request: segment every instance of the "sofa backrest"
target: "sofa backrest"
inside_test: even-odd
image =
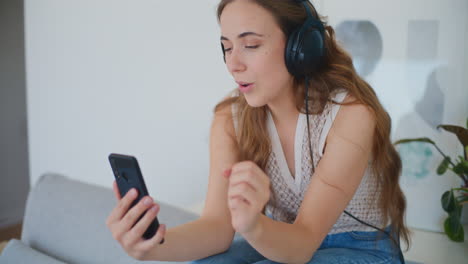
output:
[[[31,247],[62,261],[69,263],[140,263],[127,255],[114,239],[105,224],[106,218],[117,202],[111,189],[85,183],[56,174],[44,174],[38,181],[29,194],[27,202],[23,226],[22,241]],[[170,228],[196,219],[197,215],[184,211],[163,203],[159,203],[161,207],[159,218],[160,222],[165,224]]]

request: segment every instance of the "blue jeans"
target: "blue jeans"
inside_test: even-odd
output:
[[[331,264],[341,263],[346,264],[365,264],[369,263],[376,264],[391,263],[400,264],[397,250],[393,245],[391,239],[386,235],[379,232],[360,232],[355,231],[336,234],[327,235],[319,248],[314,254],[311,260],[306,264],[320,264],[324,263]],[[248,264],[252,263],[259,264],[274,264],[279,263],[267,259],[258,252],[242,237],[236,237],[233,241],[229,249],[225,252],[192,262],[190,264]],[[388,227],[386,231],[390,231]]]

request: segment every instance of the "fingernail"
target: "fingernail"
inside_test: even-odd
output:
[[[151,209],[151,211],[156,212],[158,208],[157,204],[156,206],[155,204]]]
[[[152,199],[150,197],[146,197],[144,200],[144,204],[146,205],[150,205],[152,203]]]
[[[132,188],[130,192],[131,197],[132,196],[136,196],[137,194],[137,193],[136,189]]]

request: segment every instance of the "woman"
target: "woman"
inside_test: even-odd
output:
[[[399,236],[408,244],[409,234],[404,222],[405,199],[398,183],[402,163],[390,140],[390,118],[383,108],[371,87],[357,75],[350,57],[336,42],[333,29],[321,21],[309,2],[286,0],[221,0],[218,9],[218,18],[221,29],[221,40],[227,68],[239,86],[234,93],[216,106],[210,140],[210,175],[205,207],[199,220],[167,230],[163,224],[151,240],[143,240],[141,236],[158,212],[158,206],[150,197],[128,210],[136,194],[130,192],[122,199],[114,187],[119,202],[106,221],[112,233],[129,255],[141,260],[197,261],[193,263],[398,263]],[[296,48],[289,41],[294,33],[309,18],[320,23],[312,26],[322,39],[324,53],[314,57],[312,62],[295,68],[288,59],[289,51]],[[141,221],[136,220],[148,209]],[[385,234],[369,226],[379,227]],[[235,232],[241,235],[233,240]]]

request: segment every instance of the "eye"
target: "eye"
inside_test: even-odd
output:
[[[259,47],[261,45],[253,45],[251,46],[245,46],[245,48],[250,49],[255,49]],[[224,48],[224,50],[222,50],[226,53],[231,51],[233,49],[231,48]]]

